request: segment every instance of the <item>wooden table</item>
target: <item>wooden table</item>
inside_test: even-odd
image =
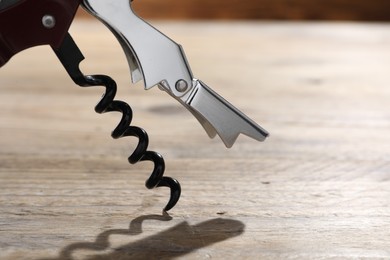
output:
[[[218,139],[210,140],[192,115],[173,99],[156,88],[144,92],[142,83],[131,85],[126,60],[119,45],[109,31],[97,22],[78,20],[74,24],[70,31],[86,57],[81,67],[85,73],[103,73],[112,76],[119,85],[118,98],[130,103],[134,111],[133,123],[146,129],[150,138],[150,149],[160,152],[166,160],[166,175],[177,178],[182,184],[182,198],[169,215],[162,215],[161,210],[167,201],[170,192],[165,188],[147,190],[143,185],[152,168],[151,163],[127,164],[127,157],[136,144],[135,138],[112,140],[109,134],[120,118],[117,113],[97,115],[92,109],[102,94],[103,88],[82,89],[73,84],[48,46],[33,48],[18,54],[0,70],[0,259],[170,259],[176,257],[185,259],[346,258],[390,258],[390,24],[226,22],[153,22],[155,26],[184,46],[194,74],[269,131],[272,135],[263,144],[242,136],[230,151]]]

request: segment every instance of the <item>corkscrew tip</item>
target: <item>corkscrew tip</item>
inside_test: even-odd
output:
[[[175,179],[168,177],[163,177],[161,181],[159,182],[158,187],[162,187],[162,186],[171,188],[170,189],[170,198],[166,206],[164,207],[163,212],[166,212],[172,209],[177,203],[180,197],[181,193],[181,187],[179,182]]]

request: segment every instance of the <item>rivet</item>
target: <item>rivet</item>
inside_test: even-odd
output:
[[[185,92],[188,88],[188,85],[186,81],[181,79],[182,80],[180,80],[176,82],[176,86],[175,86],[177,91],[181,92]]]
[[[56,22],[55,18],[51,15],[44,15],[42,18],[42,23],[45,28],[50,29],[55,27]]]

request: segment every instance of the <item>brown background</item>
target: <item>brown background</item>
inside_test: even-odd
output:
[[[145,18],[168,19],[260,19],[303,20],[346,20],[379,21],[386,21],[390,20],[390,0],[253,0],[150,0],[134,0],[133,5],[138,14]]]

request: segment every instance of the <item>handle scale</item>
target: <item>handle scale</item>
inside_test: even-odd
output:
[[[10,4],[4,4],[0,11],[0,68],[13,56],[19,52],[28,48],[40,45],[50,45],[54,48],[58,48],[66,35],[79,5],[82,0],[20,0]],[[45,24],[45,18],[48,19]]]

